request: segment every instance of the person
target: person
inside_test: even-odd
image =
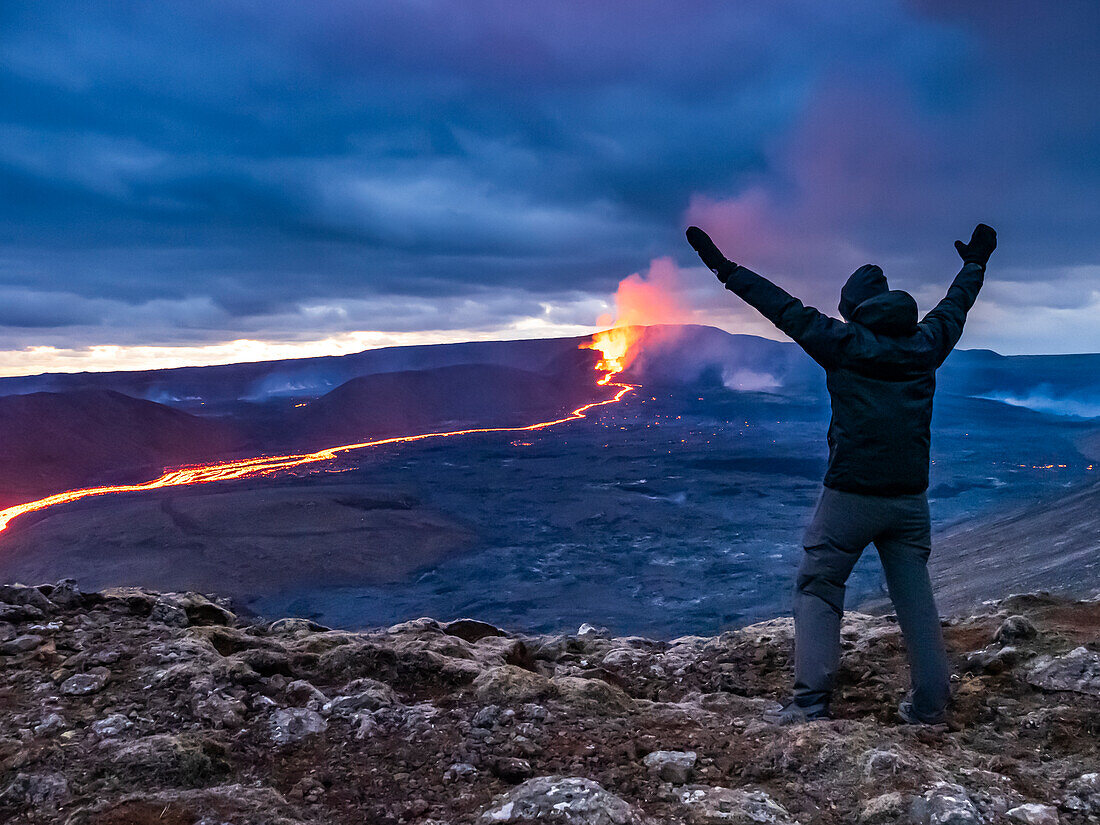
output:
[[[917,303],[907,292],[890,289],[881,267],[869,264],[854,271],[840,293],[840,321],[806,305],[757,273],[727,259],[704,231],[692,225],[686,237],[704,263],[725,285],[801,346],[825,371],[832,412],[827,438],[829,457],[820,497],[803,538],[803,554],[794,586],[794,696],[779,709],[765,713],[765,720],[779,725],[829,718],[831,694],[840,656],[840,632],[846,580],[863,550],[874,542],[905,642],[911,674],[911,690],[897,710],[904,723],[943,723],[950,698],[950,672],[927,566],[931,545],[927,496],[931,416],[936,372],[961,337],[966,316],[982,287],[987,262],[996,245],[996,233],[990,226],[978,224],[969,243],[954,242],[964,264],[940,303],[919,321]]]

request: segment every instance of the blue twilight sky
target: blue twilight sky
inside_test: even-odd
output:
[[[653,2],[645,0],[392,0],[81,2],[4,0],[0,7],[0,372],[163,365],[354,350],[374,344],[587,332],[612,305],[617,283],[635,272],[660,282],[680,308],[672,319],[713,323],[730,330],[776,335],[720,288],[682,239],[688,221],[710,230],[727,254],[834,314],[838,288],[855,266],[875,261],[927,311],[959,268],[951,243],[982,220],[997,227],[1001,243],[962,345],[1011,352],[1100,351],[1100,121],[1095,113],[1100,94],[1100,3],[1090,0],[1049,3],[1006,0],[768,0]]]

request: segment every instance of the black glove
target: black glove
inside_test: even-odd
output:
[[[689,243],[699,255],[705,265],[716,274],[720,281],[725,283],[729,275],[736,269],[737,265],[725,258],[721,252],[706,233],[697,227],[691,226],[686,231],[686,236]]]
[[[977,263],[984,268],[990,256],[996,247],[996,231],[987,225],[979,223],[973,232],[971,240],[968,244],[964,244],[960,241],[955,241],[955,247],[964,263]]]

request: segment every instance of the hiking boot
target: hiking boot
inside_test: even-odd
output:
[[[828,710],[803,708],[792,700],[785,705],[764,712],[762,716],[763,721],[770,724],[783,726],[813,721],[831,719]]]
[[[936,719],[925,719],[917,716],[913,710],[912,702],[907,700],[902,700],[898,707],[898,715],[902,721],[908,724],[919,724],[934,725],[947,724],[948,721],[946,715],[942,713]]]

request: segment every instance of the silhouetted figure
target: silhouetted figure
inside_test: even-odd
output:
[[[795,638],[795,677],[793,697],[782,709],[764,717],[780,725],[828,717],[831,692],[840,654],[840,631],[846,580],[866,545],[875,543],[907,647],[913,690],[898,708],[903,721],[915,723],[943,722],[950,695],[948,663],[927,567],[931,546],[927,496],[931,416],[936,372],[961,336],[965,319],[983,283],[985,266],[996,245],[996,232],[979,223],[969,244],[954,243],[964,263],[942,301],[919,322],[916,302],[907,292],[890,290],[880,267],[862,265],[843,286],[839,307],[844,323],[809,307],[759,275],[726,259],[704,231],[692,226],[687,231],[688,242],[723,283],[787,334],[825,369],[833,413],[828,431],[829,461],[820,498],[803,538],[804,554],[797,575],[794,598]]]

